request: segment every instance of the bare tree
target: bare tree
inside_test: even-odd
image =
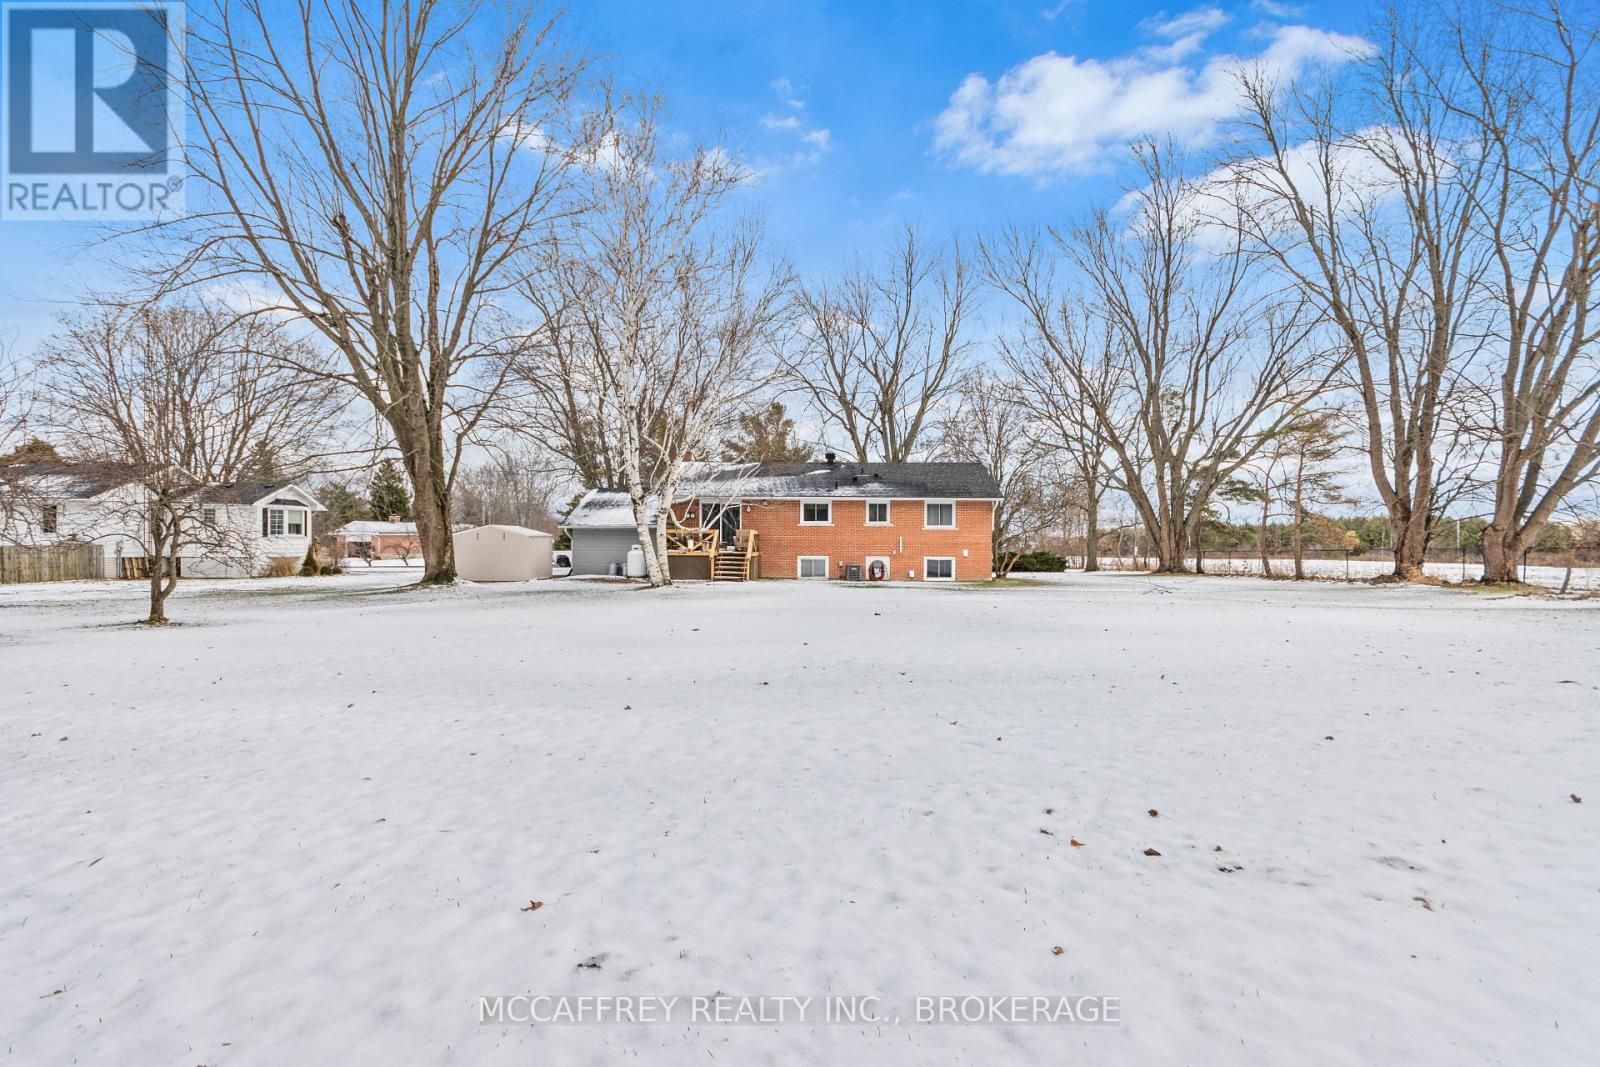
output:
[[[1046,467],[1047,451],[1030,425],[1030,412],[1019,399],[1024,387],[981,369],[966,378],[954,409],[941,423],[938,450],[940,457],[982,463],[1000,488],[1001,499],[995,509],[992,533],[992,552],[995,576],[1007,576],[1017,560],[1052,523],[1055,512]]]
[[[1226,230],[1213,231],[1198,209],[1199,188],[1183,175],[1176,153],[1147,144],[1135,152],[1147,183],[1127,197],[1128,217],[1101,211],[1053,240],[1080,278],[1077,292],[1064,295],[1056,285],[1054,268],[1036,237],[1014,231],[995,244],[987,257],[989,278],[1022,306],[1027,326],[1089,408],[1117,469],[1117,483],[1141,516],[1154,541],[1158,571],[1184,571],[1184,547],[1194,542],[1212,495],[1325,388],[1339,365],[1310,342],[1315,326],[1300,303],[1274,299],[1251,288],[1252,260]],[[1074,304],[1090,305],[1103,330],[1087,329],[1071,310]]]
[[[574,355],[575,385],[597,401],[591,410],[603,421],[598,438],[614,443],[619,478],[628,493],[651,585],[668,585],[667,528],[687,461],[708,458],[749,400],[771,385],[789,278],[785,267],[764,265],[760,231],[751,224],[721,225],[718,217],[728,195],[745,173],[718,148],[700,149],[684,160],[669,158],[662,149],[655,102],[630,101],[602,134],[588,170],[589,194],[571,240],[553,248],[543,282],[562,296],[562,319],[546,318],[544,330],[573,330],[562,342]]]
[[[858,266],[837,282],[802,287],[798,296],[802,321],[797,346],[788,366],[790,383],[806,396],[825,426],[841,434],[858,461],[904,462],[916,454],[937,420],[940,406],[958,390],[974,340],[971,334],[975,281],[957,243],[946,249],[933,248],[914,227],[906,227],[884,263],[876,267]]]
[[[13,461],[16,452],[23,447],[32,407],[28,393],[26,372],[11,350],[4,337],[0,337],[0,542],[17,539],[24,525],[23,515],[32,499],[33,480],[23,475],[23,468]]]
[[[1036,328],[1015,339],[1001,338],[999,344],[1002,361],[1018,384],[1013,396],[1029,413],[1028,428],[1038,445],[1049,451],[1069,475],[1070,488],[1057,479],[1059,504],[1074,506],[1082,515],[1084,530],[1084,572],[1099,571],[1100,507],[1114,480],[1114,469],[1108,462],[1108,444],[1098,416],[1087,394],[1110,395],[1117,371],[1114,362],[1100,359],[1084,369],[1089,377],[1088,390],[1080,389],[1076,378],[1061,364]],[[1098,331],[1098,342],[1108,346],[1111,340],[1105,322],[1096,320],[1083,305],[1059,305],[1058,329],[1080,335],[1079,348],[1090,343],[1088,333]],[[1031,238],[1014,231],[985,247],[986,262],[991,262],[991,254],[1003,256],[1005,246],[1020,252]],[[1036,280],[1049,285],[1045,276]]]
[[[1493,264],[1487,286],[1493,306],[1491,418],[1492,513],[1481,540],[1485,581],[1515,581],[1517,563],[1575,489],[1600,477],[1600,362],[1594,351],[1600,336],[1600,112],[1600,21],[1592,6],[1546,0],[1529,6],[1494,3],[1451,13],[1446,23],[1451,53],[1447,74],[1428,60],[1437,50],[1412,41],[1416,68],[1429,73],[1428,88],[1464,119],[1472,136],[1486,146],[1485,180],[1476,189],[1468,214],[1486,242]]]
[[[428,583],[454,580],[451,492],[461,453],[503,385],[508,353],[522,342],[506,303],[525,281],[522,252],[542,241],[563,210],[561,198],[572,150],[561,142],[580,66],[553,44],[555,23],[521,4],[504,6],[481,0],[401,0],[376,6],[357,0],[294,0],[292,13],[259,0],[218,0],[190,14],[190,197],[206,207],[186,221],[191,250],[168,278],[175,285],[228,278],[259,284],[249,292],[264,312],[295,315],[343,358],[337,379],[364,397],[389,427],[409,477]]]
[[[457,511],[464,520],[480,524],[508,524],[549,531],[556,525],[551,509],[555,490],[547,462],[540,456],[514,449],[494,449],[483,463],[463,467],[459,475]]]
[[[1463,128],[1432,84],[1427,62],[1413,46],[1430,21],[1427,12],[1391,13],[1375,51],[1353,66],[1349,80],[1282,86],[1262,72],[1244,71],[1240,84],[1248,106],[1242,141],[1244,154],[1220,171],[1214,189],[1224,225],[1239,227],[1250,246],[1263,252],[1286,280],[1324,315],[1349,355],[1347,384],[1359,398],[1367,465],[1393,530],[1394,576],[1404,579],[1420,577],[1431,524],[1443,496],[1460,490],[1462,465],[1450,462],[1450,422],[1459,417],[1463,386],[1480,339],[1476,300],[1488,260],[1472,226],[1469,208],[1486,187],[1487,138]]]
[[[233,524],[207,492],[235,481],[263,447],[289,465],[311,456],[337,412],[332,388],[326,381],[289,368],[313,359],[277,326],[261,318],[241,321],[213,307],[166,305],[131,311],[108,309],[67,320],[43,348],[40,369],[53,428],[79,464],[123,483],[123,491],[107,495],[100,521],[121,534],[136,537],[150,563],[148,624],[166,623],[165,603],[179,581],[179,559],[192,548],[250,564],[253,527]]]

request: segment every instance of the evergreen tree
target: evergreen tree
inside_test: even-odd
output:
[[[0,457],[0,462],[61,462],[62,458],[52,444],[37,437],[33,437],[10,453]]]
[[[401,521],[410,521],[412,517],[410,494],[405,480],[394,459],[385,459],[379,466],[371,485],[369,496],[371,510],[377,520],[384,521],[394,519]]]
[[[723,460],[730,462],[803,462],[811,458],[811,448],[794,437],[795,422],[787,416],[785,405],[774,400],[763,410],[739,416],[737,434],[723,441]]]

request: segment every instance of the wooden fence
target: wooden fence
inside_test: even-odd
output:
[[[104,577],[104,548],[97,544],[79,544],[41,547],[0,546],[0,584],[98,579]]]

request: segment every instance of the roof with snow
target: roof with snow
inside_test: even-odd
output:
[[[50,499],[91,499],[137,480],[138,472],[132,468],[111,464],[41,461],[0,465],[0,475],[9,480],[29,482],[33,492]],[[266,502],[268,497],[274,497],[269,503],[325,510],[312,494],[297,484],[285,482],[242,481],[197,486],[194,492],[203,503],[254,505]],[[291,494],[280,499],[278,494]]]
[[[818,461],[799,463],[703,464],[686,470],[679,496],[725,499],[768,499],[865,497],[903,499],[998,499],[1002,495],[998,486],[981,462],[948,462],[867,463]]]
[[[687,467],[677,490],[677,499],[733,500],[738,499],[874,498],[883,499],[1000,499],[1000,488],[980,462],[857,463],[819,461],[800,463],[696,464]],[[561,523],[562,528],[634,528],[631,499],[625,490],[603,488],[587,491]],[[653,501],[649,507],[649,521],[654,523],[657,507]]]
[[[560,524],[561,528],[623,528],[632,529],[635,525],[631,502],[627,492],[623,490],[601,488],[588,491],[572,508]],[[648,506],[648,521],[653,524],[659,509],[653,501]]]

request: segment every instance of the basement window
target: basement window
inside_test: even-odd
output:
[[[800,556],[797,561],[797,577],[802,579],[811,578],[825,579],[828,577],[829,559],[825,556]]]
[[[930,557],[924,559],[924,575],[926,581],[954,581],[954,559],[950,557]]]

